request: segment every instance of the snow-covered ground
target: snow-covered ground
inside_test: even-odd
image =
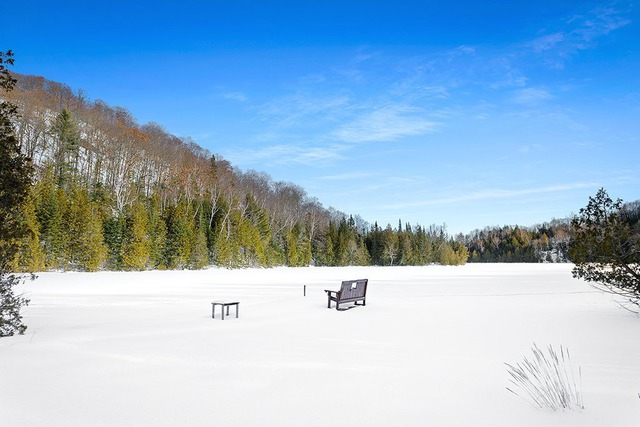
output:
[[[640,426],[640,318],[619,308],[610,297],[571,277],[568,264],[470,264],[460,267],[395,267],[293,268],[122,273],[41,273],[36,281],[22,285],[32,302],[23,312],[28,329],[26,335],[0,339],[0,426],[347,426]],[[504,362],[516,363],[531,355],[532,344],[568,347],[575,372],[581,366],[585,410],[559,412],[537,409],[507,391],[508,377]],[[327,309],[324,289],[339,289],[340,280],[369,278],[367,306],[339,312]],[[240,301],[240,318],[211,319],[211,300],[231,299]]]

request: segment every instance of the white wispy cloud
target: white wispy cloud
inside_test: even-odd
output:
[[[566,60],[581,51],[597,47],[597,40],[608,35],[618,29],[628,25],[632,22],[627,16],[628,10],[611,5],[607,6],[600,6],[569,17],[562,22],[562,27],[551,32],[545,31],[540,35],[529,42],[527,46],[535,52],[546,56],[546,64],[553,68],[563,68]]]
[[[554,48],[564,40],[565,40],[565,35],[561,32],[555,32],[557,33],[547,34],[539,37],[530,42],[531,48],[536,52],[541,52],[549,50]]]
[[[362,114],[350,122],[343,125],[333,132],[332,136],[341,141],[355,143],[381,141],[393,141],[403,137],[426,134],[436,130],[439,123],[429,119],[426,113],[420,108],[404,105],[396,105],[392,104],[375,109]]]
[[[258,107],[258,115],[265,122],[272,126],[281,127],[294,127],[303,125],[312,121],[315,122],[331,120],[339,114],[343,114],[345,110],[349,109],[350,104],[350,100],[348,96],[344,94],[314,95],[302,92],[301,92],[275,99]]]
[[[472,46],[464,45],[462,45],[450,50],[446,52],[445,56],[449,59],[451,60],[456,58],[457,57],[462,56],[473,55],[476,51],[476,47]]]
[[[408,57],[391,56],[388,52],[369,52],[365,49],[358,51],[342,65],[331,65],[305,74],[283,89],[283,95],[248,107],[259,121],[252,139],[269,146],[241,154],[247,159],[303,163],[336,161],[347,159],[356,144],[371,142],[392,142],[448,129],[467,118],[487,120],[500,114],[560,114],[557,110],[536,108],[541,105],[552,108],[551,101],[565,96],[558,86],[547,87],[528,71],[532,64],[539,64],[541,60],[551,64],[555,61],[559,67],[574,53],[594,46],[598,39],[630,23],[625,10],[613,7],[599,7],[560,21],[528,42],[499,47],[463,45],[453,49],[431,51]],[[248,97],[241,92],[228,91],[225,97],[239,101],[248,101]],[[535,146],[522,147],[523,154],[538,150]],[[545,119],[568,123],[568,116]],[[485,103],[487,107],[479,108],[479,102]],[[344,145],[331,146],[335,141]],[[525,108],[513,108],[515,103]],[[528,118],[517,116],[520,121]]]
[[[577,15],[570,20],[570,23],[577,22],[577,26],[572,33],[577,38],[585,42],[589,42],[597,38],[608,34],[612,31],[630,24],[631,20],[623,15],[627,12],[616,8],[612,6],[607,6],[594,8],[585,15]]]
[[[356,180],[358,179],[371,178],[377,174],[365,172],[350,172],[352,173],[347,173],[332,175],[328,175],[319,177],[318,179],[330,181]]]
[[[545,88],[538,88],[528,87],[530,88],[525,88],[514,91],[513,101],[519,104],[538,104],[545,101],[552,99],[553,95]]]
[[[226,93],[220,94],[223,98],[231,100],[240,102],[244,102],[248,100],[248,98],[244,93],[238,92],[228,92]]]
[[[480,201],[498,199],[503,199],[518,198],[526,196],[552,193],[570,191],[585,188],[590,188],[596,186],[596,183],[579,182],[561,185],[547,186],[512,190],[502,189],[490,189],[464,194],[442,198],[425,200],[414,202],[384,205],[380,208],[389,209],[398,209],[414,207],[455,204],[476,201]]]
[[[545,147],[543,145],[539,144],[531,144],[520,147],[518,151],[522,153],[527,154],[538,152],[546,151]]]
[[[297,163],[312,166],[317,166],[329,164],[339,160],[344,159],[344,152],[350,148],[347,146],[335,144],[329,146],[292,144],[277,144],[255,149],[251,149],[231,151],[226,155],[236,163],[245,166],[249,166],[266,162],[277,164]]]
[[[419,77],[413,77],[411,78],[397,81],[392,84],[389,90],[389,94],[413,100],[424,98],[442,100],[449,98],[450,95],[448,89],[443,85],[431,85]]]

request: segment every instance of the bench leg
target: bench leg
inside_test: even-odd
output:
[[[215,304],[212,304],[212,318],[215,318]]]
[[[221,309],[222,315],[222,320],[226,319],[225,318],[225,315],[224,310],[225,312],[224,308],[225,308],[223,304],[222,307],[222,311]]]
[[[236,318],[238,318],[239,307],[239,303],[237,303],[236,305],[235,303],[236,309]]]

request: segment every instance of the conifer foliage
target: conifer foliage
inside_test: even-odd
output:
[[[29,160],[21,152],[20,147],[13,128],[12,120],[17,114],[17,108],[9,102],[3,100],[0,104],[0,337],[24,333],[26,327],[22,322],[20,309],[29,302],[24,296],[14,294],[14,287],[22,281],[22,277],[10,272],[19,255],[22,241],[28,236],[29,230],[24,221],[24,205],[27,200],[31,184],[31,168]],[[7,66],[13,65],[13,54],[10,50],[6,52],[0,52],[0,88],[3,94],[12,90],[16,82],[9,72]]]
[[[572,271],[574,277],[583,279],[611,293],[622,295],[633,311],[640,311],[640,223],[638,219],[639,209],[623,204],[621,199],[613,201],[604,189],[600,189],[594,197],[590,197],[588,203],[572,221],[574,232],[569,248],[569,254],[575,265]]]

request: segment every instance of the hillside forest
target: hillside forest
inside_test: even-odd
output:
[[[490,227],[463,235],[449,236],[444,225],[422,226],[399,222],[396,226],[369,224],[356,214],[347,214],[324,206],[298,185],[287,182],[275,182],[265,172],[240,170],[218,155],[214,155],[189,139],[172,135],[156,123],[139,124],[126,109],[91,100],[82,92],[38,76],[13,74],[19,80],[14,90],[2,95],[19,109],[13,127],[21,149],[31,160],[34,168],[34,184],[22,211],[22,220],[30,230],[11,266],[14,271],[76,270],[86,271],[201,268],[213,265],[228,267],[379,265],[425,265],[433,263],[456,265],[472,262],[565,262],[571,233],[569,220],[557,220],[531,227]]]

